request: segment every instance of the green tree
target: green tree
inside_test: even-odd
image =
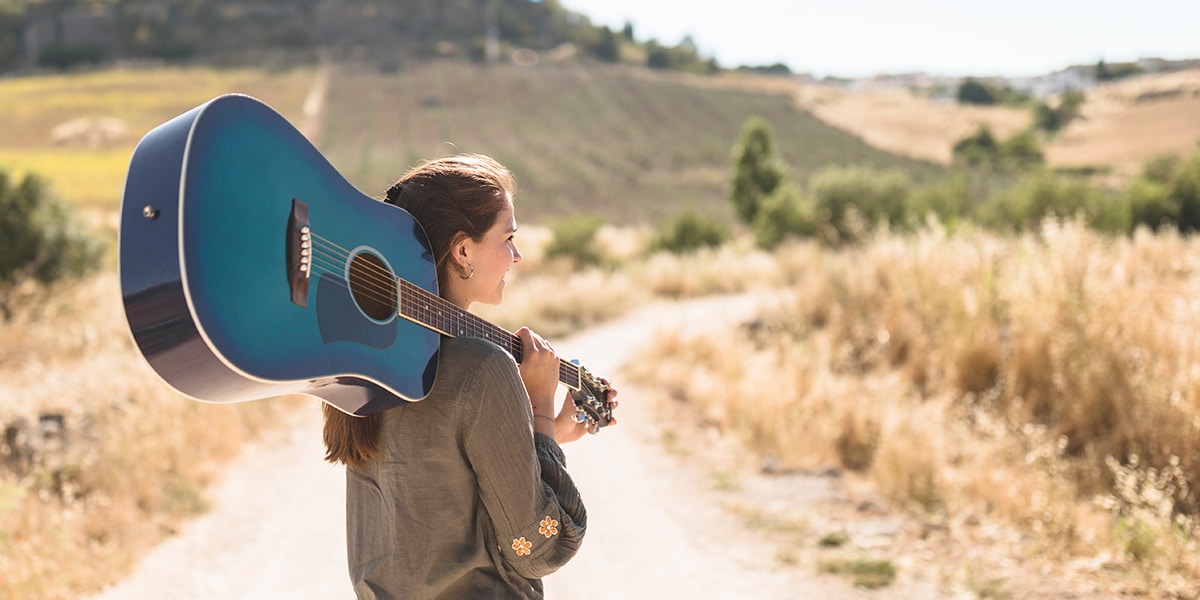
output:
[[[1083,92],[1076,90],[1068,90],[1062,94],[1056,106],[1052,107],[1046,102],[1038,103],[1035,109],[1035,124],[1040,129],[1052,133],[1056,132],[1066,127],[1071,121],[1077,117],[1086,97]]]
[[[604,62],[613,63],[619,62],[621,57],[620,44],[618,37],[613,31],[606,26],[604,26],[595,31],[595,39],[588,44],[588,49],[591,55]]]
[[[1182,233],[1194,233],[1200,231],[1200,153],[1185,160],[1176,155],[1169,154],[1156,157],[1145,164],[1141,173],[1131,186],[1126,196],[1134,224],[1146,225],[1156,230],[1167,223],[1174,223]]]
[[[1179,207],[1172,199],[1168,187],[1163,183],[1144,177],[1139,177],[1132,184],[1126,194],[1126,199],[1131,214],[1131,218],[1134,225],[1144,225],[1156,232],[1162,227],[1171,225],[1178,219]]]
[[[960,85],[957,91],[957,101],[962,104],[993,105],[999,101],[997,95],[990,87],[979,81],[972,78],[967,78]]]
[[[987,125],[981,125],[975,134],[966,137],[956,142],[953,148],[953,155],[956,162],[967,165],[988,167],[1001,171],[1025,170],[1044,164],[1044,158],[1037,135],[1031,128],[1017,133],[1003,141],[998,140]]]
[[[786,171],[781,161],[776,155],[771,128],[767,122],[759,117],[751,117],[744,123],[740,138],[733,152],[733,181],[731,197],[736,214],[743,223],[750,225],[754,223],[765,197],[774,192],[784,180]]]
[[[1193,233],[1200,232],[1200,153],[1182,163],[1172,179],[1170,186],[1170,194],[1172,199],[1179,207],[1178,225],[1180,230],[1185,233]]]
[[[59,281],[81,277],[94,271],[99,267],[102,250],[100,243],[85,233],[66,206],[52,196],[39,177],[27,175],[15,186],[7,173],[0,170],[0,315],[6,320],[12,319],[14,309],[20,300],[36,297],[38,291],[45,291]]]
[[[691,210],[686,210],[673,220],[663,225],[653,245],[654,250],[664,250],[675,253],[684,253],[707,247],[716,247],[724,243],[730,236],[729,228],[722,222],[702,215]]]
[[[999,152],[999,143],[989,127],[985,125],[981,125],[974,134],[960,139],[953,147],[953,155],[956,161],[975,166],[992,163]]]

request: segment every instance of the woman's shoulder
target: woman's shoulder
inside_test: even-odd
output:
[[[486,339],[467,337],[443,337],[440,346],[441,359],[445,360],[449,359],[475,361],[499,358],[507,358],[511,360],[511,355],[498,345]]]
[[[439,357],[439,377],[443,374],[458,379],[470,380],[509,379],[518,373],[516,362],[509,353],[491,341],[478,338],[461,337],[442,339]]]

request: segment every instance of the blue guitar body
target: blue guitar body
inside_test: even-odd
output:
[[[152,130],[141,140],[132,157],[121,209],[119,270],[125,310],[135,342],[156,372],[181,393],[208,402],[235,402],[294,393],[312,394],[348,413],[366,415],[427,396],[435,378],[440,333],[396,315],[396,279],[408,281],[437,296],[436,271],[424,232],[407,212],[364,195],[347,182],[300,133],[272,109],[247,95],[220,96]]]

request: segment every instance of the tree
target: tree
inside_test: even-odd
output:
[[[956,161],[964,162],[969,165],[975,166],[989,163],[993,161],[999,150],[999,143],[987,125],[980,125],[975,134],[960,139],[953,147],[953,155]]]
[[[760,117],[751,117],[744,123],[740,139],[733,152],[733,163],[734,171],[731,197],[737,216],[746,224],[753,224],[765,198],[773,193],[783,181],[785,176],[785,169],[776,155],[770,125]]]
[[[635,42],[634,25],[630,22],[626,21],[622,30],[622,37],[631,42]]]
[[[620,46],[617,35],[606,26],[600,28],[597,32],[597,38],[590,48],[591,54],[597,59],[605,62],[614,63],[619,62],[621,57]]]
[[[37,290],[46,290],[61,280],[81,277],[98,269],[102,252],[100,244],[84,233],[68,208],[53,197],[39,177],[27,174],[19,184],[13,186],[7,173],[0,171],[0,315],[6,320],[12,319],[14,306],[21,300],[34,296]]]
[[[976,133],[959,140],[953,147],[954,161],[972,166],[981,166],[1003,171],[1030,169],[1044,164],[1044,158],[1037,135],[1031,130],[1024,130],[1003,141],[998,140],[987,125],[981,125]]]
[[[1072,120],[1076,118],[1085,99],[1084,92],[1076,90],[1067,90],[1061,97],[1056,107],[1051,107],[1048,103],[1042,102],[1035,107],[1035,122],[1038,128],[1053,133],[1065,128]]]
[[[993,105],[997,103],[998,99],[994,91],[986,85],[972,78],[967,78],[960,84],[957,94],[957,99],[959,103],[967,104],[986,105]]]
[[[1138,178],[1134,182],[1126,196],[1132,215],[1133,223],[1146,225],[1156,230],[1168,223],[1173,223],[1180,232],[1190,234],[1200,232],[1200,153],[1185,160],[1175,155],[1162,155],[1147,162]]]

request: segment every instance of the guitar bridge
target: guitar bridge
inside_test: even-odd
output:
[[[291,294],[291,301],[298,306],[307,307],[307,300],[312,262],[312,252],[311,233],[307,205],[294,198],[287,228],[286,248],[287,266],[286,270]]]

